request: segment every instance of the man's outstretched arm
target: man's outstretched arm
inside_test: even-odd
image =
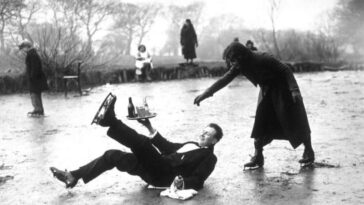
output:
[[[161,153],[162,154],[169,154],[174,152],[184,145],[181,143],[175,143],[171,142],[166,139],[153,127],[148,119],[143,119],[145,120],[138,120],[138,122],[148,129],[149,133],[150,133],[151,139],[150,139],[152,143]]]

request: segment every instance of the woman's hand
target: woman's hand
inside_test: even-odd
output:
[[[201,102],[208,97],[205,93],[203,93],[199,95],[194,99],[194,105],[195,103],[198,107],[200,103]]]

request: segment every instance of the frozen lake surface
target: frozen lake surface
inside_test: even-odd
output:
[[[167,138],[172,141],[195,140],[207,123],[214,122],[220,124],[224,130],[224,137],[215,149],[218,160],[215,170],[205,183],[205,188],[194,198],[183,204],[364,204],[364,198],[364,71],[345,71],[295,74],[304,99],[312,132],[312,138],[317,160],[323,166],[312,169],[300,169],[298,162],[304,149],[300,146],[295,151],[287,141],[275,141],[265,148],[265,166],[263,170],[243,171],[243,164],[250,159],[249,154],[253,154],[253,141],[250,137],[255,113],[258,91],[250,82],[242,78],[235,79],[230,85],[202,103],[200,107],[193,106],[193,98],[216,80],[211,78],[136,84],[106,85],[92,89],[88,96],[79,97],[72,93],[66,99],[62,93],[57,94],[45,93],[43,97],[46,118],[29,118],[25,114],[32,109],[29,94],[19,94],[0,96],[1,115],[0,152],[0,204],[180,204],[180,202],[159,196],[159,191],[146,189],[143,181],[137,177],[120,172],[115,169],[105,173],[98,178],[86,185],[81,182],[72,190],[65,190],[64,185],[52,177],[49,167],[54,166],[64,169],[73,170],[99,156],[109,149],[128,150],[106,136],[106,128],[90,124],[95,112],[106,95],[111,92],[117,95],[116,110],[117,116],[130,126],[143,133],[148,133],[136,122],[126,120],[128,97],[132,96],[137,105],[146,95],[150,106],[159,115],[151,121],[157,129]]]

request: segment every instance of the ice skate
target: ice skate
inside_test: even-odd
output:
[[[257,153],[259,154],[255,154],[251,159],[250,162],[246,163],[244,166],[244,170],[252,170],[257,169],[263,167],[264,163],[264,157],[262,153]]]
[[[40,111],[31,111],[33,112],[28,112],[27,115],[29,117],[39,118],[40,117],[44,117],[44,112]]]
[[[106,97],[105,99],[96,113],[91,123],[92,124],[94,123],[103,126],[109,126],[109,122],[111,119],[109,118],[115,117],[114,109],[114,105],[116,101],[116,96],[111,93],[109,93]]]
[[[77,184],[78,180],[72,176],[72,174],[66,170],[64,171],[58,169],[54,167],[50,167],[50,170],[55,178],[56,178],[60,181],[65,183],[66,184],[66,188],[72,188]]]
[[[315,160],[315,155],[313,150],[309,150],[305,149],[303,154],[302,159],[299,160],[299,162],[301,166],[301,167],[305,167],[313,165],[313,164]]]

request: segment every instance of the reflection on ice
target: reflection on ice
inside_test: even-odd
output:
[[[1,129],[0,140],[0,199],[2,204],[23,204],[60,203],[77,204],[81,201],[86,204],[125,203],[146,204],[152,201],[156,204],[166,204],[170,202],[158,197],[158,192],[144,189],[145,184],[137,178],[113,170],[87,185],[80,184],[73,190],[69,192],[52,177],[47,167],[55,165],[61,168],[73,169],[100,155],[107,149],[127,149],[106,136],[106,129],[90,123],[101,102],[110,91],[118,98],[115,107],[117,117],[140,132],[146,133],[137,122],[126,120],[128,97],[141,100],[148,95],[148,105],[159,115],[152,119],[155,126],[162,134],[174,141],[185,141],[198,136],[199,128],[210,122],[216,122],[223,127],[225,136],[215,149],[218,160],[217,167],[206,183],[205,188],[194,200],[215,203],[234,199],[238,202],[255,204],[266,203],[277,203],[289,200],[319,202],[336,202],[344,197],[351,197],[350,203],[359,203],[360,199],[355,196],[362,188],[364,176],[362,175],[364,150],[363,125],[364,120],[363,93],[364,72],[352,71],[336,73],[328,72],[297,74],[311,126],[313,145],[317,152],[317,166],[322,169],[301,170],[297,161],[302,153],[302,148],[293,151],[287,142],[277,140],[265,148],[266,163],[264,169],[250,172],[243,172],[242,165],[253,151],[253,140],[249,138],[255,113],[258,89],[242,78],[237,79],[229,86],[205,101],[198,107],[193,105],[193,98],[217,79],[199,79],[176,81],[111,85],[98,87],[91,90],[88,96],[64,98],[63,94],[45,94],[43,99],[46,114],[46,118],[30,118],[25,115],[31,108],[29,96],[25,94],[0,96],[0,102],[3,113],[0,118]],[[332,164],[336,169],[329,169]]]

